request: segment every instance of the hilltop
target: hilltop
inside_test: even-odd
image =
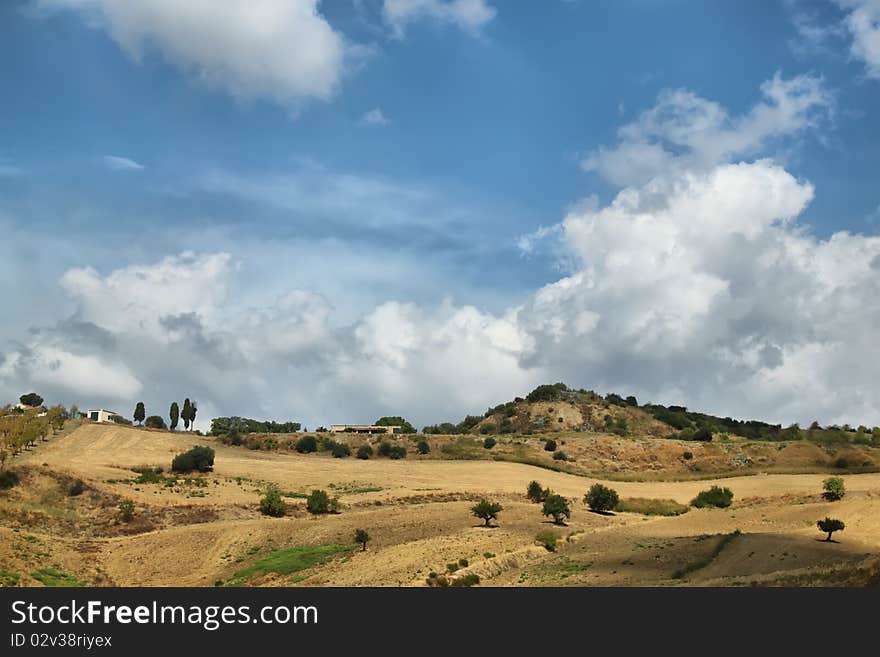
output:
[[[575,390],[562,383],[540,385],[524,397],[519,397],[490,408],[481,416],[469,415],[457,424],[448,422],[424,427],[425,434],[525,434],[571,432],[612,434],[622,436],[658,437],[709,442],[714,438],[777,441],[807,440],[818,443],[850,443],[868,446],[880,446],[880,427],[821,426],[815,421],[806,430],[795,424],[785,427],[759,420],[741,420],[693,411],[684,406],[653,404],[640,405],[635,397],[609,393],[603,397],[593,391],[581,389]]]

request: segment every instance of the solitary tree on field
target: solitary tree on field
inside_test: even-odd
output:
[[[178,403],[176,401],[171,404],[169,413],[170,415],[170,428],[172,431],[176,430],[180,414],[179,409]]]
[[[603,513],[613,510],[617,505],[619,501],[618,495],[616,491],[599,483],[595,483],[584,496],[584,503],[588,505],[593,512]]]
[[[542,511],[544,516],[552,516],[554,524],[561,525],[565,524],[563,518],[571,518],[571,512],[567,500],[559,494],[549,494],[546,498],[544,502]]]
[[[820,530],[827,533],[826,542],[830,542],[833,533],[837,531],[842,531],[846,528],[844,522],[838,519],[833,519],[826,516],[824,520],[817,521],[817,525]]]
[[[190,411],[189,415],[190,423],[190,428],[194,430],[194,423],[196,418],[197,410],[197,404],[194,399],[190,404]]]
[[[472,514],[484,521],[486,527],[490,527],[490,521],[497,519],[497,515],[504,509],[499,503],[490,502],[484,498],[470,509]]]
[[[133,416],[134,420],[140,424],[143,422],[146,416],[145,407],[143,402],[139,401],[136,406]]]
[[[356,529],[354,536],[354,541],[357,543],[362,545],[362,551],[366,551],[366,544],[371,539],[367,531],[363,529]]]
[[[527,490],[527,498],[533,502],[540,503],[538,502],[543,502],[546,497],[547,493],[540,483],[534,480],[529,483]]]
[[[189,398],[186,398],[184,402],[180,417],[183,421],[185,430],[189,429],[191,418],[191,404]]]
[[[835,501],[842,499],[845,494],[845,489],[844,480],[839,477],[832,477],[824,480],[823,485],[824,491],[823,496],[826,500]]]

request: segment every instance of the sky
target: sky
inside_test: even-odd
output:
[[[504,2],[497,0],[189,0],[11,0],[0,4],[0,401],[36,389],[49,403],[108,408],[130,416],[137,401],[164,416],[172,400],[197,399],[201,429],[220,414],[302,422],[307,426],[370,422],[383,415],[403,415],[416,425],[459,420],[551,381],[744,419],[880,425],[880,183],[880,0],[751,1],[655,0]]]

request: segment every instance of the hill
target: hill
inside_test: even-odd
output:
[[[844,443],[880,447],[880,427],[821,426],[815,421],[805,430],[795,424],[787,427],[758,420],[741,420],[692,411],[683,406],[652,404],[640,405],[635,397],[609,393],[603,397],[593,391],[572,389],[563,383],[540,385],[524,398],[520,397],[488,409],[482,416],[468,416],[456,424],[448,422],[424,427],[424,434],[523,434],[569,432],[604,433],[626,436],[662,437],[699,441],[710,441],[715,437],[773,441],[807,440],[818,443]]]
[[[85,422],[80,427],[51,436],[12,459],[22,483],[0,493],[0,585],[290,586],[294,585],[423,586],[431,571],[453,578],[472,573],[488,585],[604,585],[863,584],[876,580],[874,556],[880,548],[880,474],[846,474],[847,495],[837,503],[821,498],[823,474],[770,474],[705,480],[619,481],[492,459],[495,448],[517,449],[514,439],[541,450],[542,436],[502,436],[494,449],[485,449],[474,436],[430,436],[432,451],[421,456],[411,448],[405,458],[334,458],[327,450],[302,455],[294,450],[259,450],[222,444],[215,437]],[[615,488],[622,498],[668,499],[685,505],[700,491],[714,484],[731,488],[735,503],[728,509],[695,509],[671,518],[624,511],[608,516],[591,513],[580,499],[597,480]],[[613,444],[633,450],[619,453],[644,478],[653,475],[647,463],[667,464],[667,456],[694,444],[670,439],[642,439],[569,433],[566,448],[578,446],[578,462],[617,463],[605,451]],[[572,513],[565,526],[552,525],[525,495],[526,485],[534,479],[568,499]],[[174,476],[166,470],[173,456],[195,445],[211,446],[217,453],[213,472]],[[317,487],[339,497],[340,513],[314,517],[306,511],[304,497]],[[483,496],[503,505],[496,528],[486,529],[470,515],[470,507]],[[288,511],[281,519],[259,515],[258,500],[272,485],[282,492]],[[814,522],[827,515],[843,518],[847,526],[838,543],[825,543]],[[463,460],[442,447],[467,440],[482,458]],[[365,553],[354,548],[354,529],[365,527],[373,538]],[[535,542],[536,534],[550,530],[559,540],[553,553]],[[117,508],[124,499],[133,501],[133,519],[120,521]],[[408,448],[423,436],[398,436],[391,440]],[[819,446],[790,444],[793,454]],[[81,494],[69,492],[77,479],[83,482]],[[721,449],[721,445],[703,444],[700,449]]]

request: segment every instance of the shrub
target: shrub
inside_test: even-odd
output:
[[[145,426],[149,428],[162,429],[167,429],[167,426],[163,417],[156,415],[150,415],[144,422]]]
[[[351,450],[348,444],[344,443],[334,442],[330,449],[331,453],[334,458],[340,458],[347,457],[351,455]]]
[[[241,446],[244,442],[239,432],[235,429],[231,429],[228,433],[220,434],[219,440],[224,444],[235,446]]]
[[[317,442],[314,436],[309,435],[298,439],[295,445],[295,450],[299,453],[311,453],[317,451]]]
[[[619,498],[616,491],[599,483],[595,483],[584,496],[584,503],[588,505],[592,511],[599,512],[606,512],[615,508],[619,502]]]
[[[480,578],[478,575],[471,573],[455,579],[449,584],[453,587],[470,587],[480,583]]]
[[[378,450],[378,454],[381,456],[385,456],[389,457],[392,449],[392,443],[385,441],[380,443]]]
[[[0,490],[10,489],[20,483],[20,478],[16,472],[9,470],[0,471]]]
[[[497,516],[504,508],[498,503],[489,502],[487,499],[483,498],[475,505],[471,509],[472,514],[484,521],[486,527],[490,526],[490,521],[497,519]]]
[[[548,493],[541,485],[539,482],[533,480],[528,484],[526,497],[533,502],[539,503],[544,501]]]
[[[388,452],[388,457],[393,460],[398,460],[406,457],[407,453],[406,448],[400,445],[393,445]]]
[[[449,583],[448,579],[444,575],[439,575],[435,572],[430,572],[427,578],[426,582],[429,587],[448,587]]]
[[[108,419],[112,422],[119,424],[130,426],[133,424],[132,421],[117,414],[111,414]]]
[[[214,463],[214,449],[203,446],[198,446],[174,457],[171,467],[172,471],[185,473],[193,471],[206,472],[211,471]]]
[[[77,479],[73,482],[72,482],[68,489],[68,496],[77,496],[83,493],[85,488],[84,482],[80,479]]]
[[[423,455],[430,453],[431,449],[429,443],[425,440],[419,440],[416,446],[418,453]]]
[[[545,442],[544,448],[547,452],[548,451],[552,452],[556,450],[557,446],[557,444],[555,440],[549,439]]]
[[[713,436],[712,432],[706,427],[701,427],[694,432],[691,438],[691,440],[708,442],[712,440]]]
[[[134,502],[128,499],[124,499],[119,502],[117,514],[116,516],[119,521],[127,523],[133,519],[135,507]]]
[[[547,530],[538,533],[535,538],[536,542],[550,552],[555,552],[557,547],[557,536],[554,532]]]
[[[707,490],[701,491],[691,502],[691,506],[698,508],[710,507],[725,508],[731,505],[733,498],[733,492],[728,488],[723,488],[716,486],[712,486]]]
[[[487,423],[480,427],[480,434],[485,434],[494,433],[496,430],[496,425],[493,423]]]
[[[331,498],[325,491],[316,489],[311,492],[307,499],[307,510],[313,514],[325,514],[338,512],[339,505],[337,497]]]
[[[366,551],[366,545],[370,538],[369,534],[366,530],[362,529],[356,529],[354,535],[354,542],[362,546],[362,551]]]
[[[542,510],[543,516],[552,516],[554,524],[565,525],[563,518],[570,519],[571,513],[567,500],[560,495],[553,493],[549,493],[545,499]]]
[[[820,530],[827,533],[826,541],[831,541],[832,534],[837,531],[842,531],[846,528],[844,522],[838,519],[833,519],[826,516],[824,520],[817,521],[817,525]]]
[[[693,457],[693,453],[689,451],[685,451],[682,456],[684,460],[691,460]]]
[[[847,469],[849,466],[848,459],[841,457],[834,460],[833,466],[838,469]]]
[[[260,512],[264,515],[275,517],[281,517],[285,515],[286,505],[278,490],[274,487],[268,489],[264,496],[260,501],[259,506]]]
[[[491,437],[489,437],[484,440],[483,445],[484,449],[492,449],[497,443],[496,439]]]
[[[553,460],[567,461],[569,457],[568,457],[566,453],[562,451],[558,451],[553,454]]]
[[[450,574],[455,573],[460,568],[458,564],[453,562],[454,563],[448,563],[447,566],[447,572]]]
[[[359,447],[356,454],[358,459],[366,460],[370,458],[373,454],[373,448],[369,445],[365,444]]]
[[[457,564],[461,567],[465,567],[469,566],[469,560],[466,558],[460,558]]]
[[[139,476],[135,481],[136,484],[148,484],[163,483],[164,479],[161,475],[163,469],[146,466],[139,466],[141,467],[132,468],[132,471],[137,472]]]
[[[835,501],[842,499],[845,494],[845,488],[843,479],[839,477],[832,477],[824,480],[823,485],[824,491],[823,496],[826,500]]]

